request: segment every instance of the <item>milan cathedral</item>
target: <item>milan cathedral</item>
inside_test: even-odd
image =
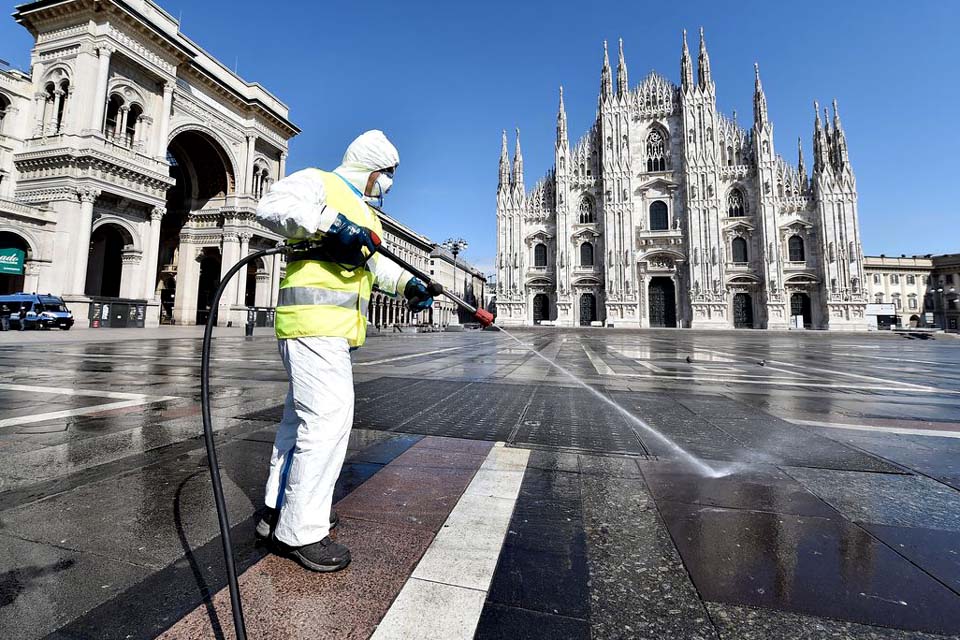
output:
[[[653,72],[631,89],[621,40],[615,85],[605,42],[597,118],[592,128],[571,147],[561,86],[553,168],[527,192],[518,130],[512,163],[504,132],[499,165],[497,287],[498,323],[509,325],[553,324],[560,326],[735,328],[866,330],[862,248],[858,220],[856,183],[836,102],[831,116],[815,104],[812,176],[808,176],[800,140],[796,167],[777,154],[766,98],[756,66],[752,127],[748,130],[718,112],[708,53],[701,29],[696,74],[684,31],[679,86]]]

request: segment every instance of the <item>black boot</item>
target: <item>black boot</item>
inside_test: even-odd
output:
[[[272,535],[277,523],[278,514],[278,510],[266,507],[261,518],[256,525],[255,534],[258,539],[263,540],[269,539]],[[339,523],[339,516],[335,511],[331,511],[330,526],[331,531],[337,527]]]
[[[287,547],[289,554],[307,568],[313,571],[322,572],[332,572],[341,570],[348,566],[351,560],[350,552],[346,547],[331,540],[329,536],[316,543],[299,547]]]

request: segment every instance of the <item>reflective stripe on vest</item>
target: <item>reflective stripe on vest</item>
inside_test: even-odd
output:
[[[289,287],[280,290],[277,306],[316,305],[327,305],[353,309],[358,307],[359,293],[355,292],[331,290],[311,287]]]
[[[354,347],[362,345],[365,340],[368,308],[375,276],[364,267],[349,271],[334,263],[310,260],[300,260],[288,263],[286,276],[281,283],[275,319],[276,336],[281,339],[312,336],[343,337]],[[354,223],[372,230],[382,237],[382,227],[373,210],[357,195],[358,191],[336,174],[317,170],[317,178],[323,181],[327,197],[326,204]]]

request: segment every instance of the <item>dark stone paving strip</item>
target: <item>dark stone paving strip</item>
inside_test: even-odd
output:
[[[591,618],[591,639],[598,640],[629,638],[647,639],[680,638],[695,640],[715,640],[718,636],[673,544],[642,479],[584,475],[582,479],[584,515],[589,556]]]
[[[373,632],[474,475],[485,456],[477,453],[476,443],[451,439],[427,441],[422,441],[407,450],[335,506],[342,519],[335,538],[351,549],[353,559],[349,569],[333,574],[317,574],[306,571],[288,559],[271,554],[251,566],[239,579],[246,606],[246,621],[250,638],[366,638]],[[207,638],[213,634],[210,607],[224,626],[230,626],[230,604],[225,588],[214,596],[209,606],[195,609],[159,637],[164,639]],[[431,452],[429,461],[421,458],[424,451]]]
[[[530,638],[539,637],[590,638],[589,627],[586,622],[590,612],[585,538],[583,528],[579,474],[530,468],[526,471],[477,632],[477,638]],[[540,458],[539,465],[564,461]]]
[[[755,606],[867,624],[934,633],[960,633],[960,597],[857,526],[845,520],[745,511],[663,501],[657,503],[701,596],[708,601]]]
[[[231,627],[229,610],[215,612],[211,603],[212,596],[226,587],[220,538],[216,535],[212,540],[194,549],[187,555],[171,563],[47,636],[48,640],[143,639],[156,637],[199,606],[209,613],[213,625],[203,637],[209,637],[226,626]],[[373,453],[362,450],[349,454],[336,486],[334,500],[338,501],[362,485],[393,460],[420,440],[414,436],[381,442],[372,446]],[[256,520],[256,515],[235,525],[231,529],[239,572],[244,572],[269,554],[268,549],[256,543],[252,533]],[[256,473],[256,488],[249,486],[258,506],[262,498],[262,473]],[[226,465],[238,453],[225,446],[220,457]],[[250,467],[252,462],[248,455],[236,459],[237,467]],[[262,445],[249,443],[245,446],[257,446],[269,456],[269,451]],[[203,491],[209,494],[209,482],[204,482]],[[373,463],[363,461],[374,457],[382,462]],[[207,470],[201,469],[205,481]]]
[[[707,603],[708,611],[723,640],[947,640],[947,636],[866,625],[838,620],[820,618],[773,610],[716,603]],[[949,636],[955,640],[958,636]]]
[[[30,484],[21,488],[0,492],[0,512],[22,505],[37,501],[71,491],[77,488],[147,466],[173,460],[203,447],[203,439],[198,436],[104,464],[84,469],[62,477]],[[263,424],[245,421],[223,429],[216,434],[217,441],[222,442],[263,428]]]

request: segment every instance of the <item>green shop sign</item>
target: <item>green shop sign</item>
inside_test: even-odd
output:
[[[25,252],[19,249],[11,248],[0,248],[0,274],[9,275],[22,275],[24,271],[24,264]]]

